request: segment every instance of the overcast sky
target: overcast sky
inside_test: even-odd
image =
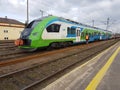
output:
[[[57,16],[63,17],[65,18],[74,20],[85,24],[92,25],[92,20],[94,20],[94,23],[96,27],[100,27],[101,28],[106,29],[106,26],[107,18],[111,19],[109,21],[109,30],[115,32],[119,32],[120,34],[120,0],[29,0],[29,13],[30,21],[36,18],[40,18],[41,17],[41,13],[40,10],[46,11],[44,13],[44,15],[51,14]],[[25,22],[26,20],[26,4],[27,0],[0,0],[0,17],[4,17],[6,16],[9,18],[16,19],[20,21]]]

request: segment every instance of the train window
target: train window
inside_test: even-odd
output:
[[[77,36],[80,36],[80,30],[77,30]]]
[[[60,28],[60,25],[58,24],[52,24],[46,28],[47,30],[47,32],[59,32]]]
[[[70,27],[67,27],[67,33],[70,34],[71,34],[71,30]]]
[[[34,22],[34,21],[30,22],[26,27],[27,28],[31,28]]]
[[[82,36],[84,37],[84,32],[82,32],[81,35]]]
[[[92,33],[92,38],[94,35],[94,33]]]
[[[71,34],[75,34],[76,33],[76,29],[75,28],[71,28]]]
[[[91,36],[91,33],[89,33],[89,36]]]
[[[71,30],[71,34],[75,34],[75,30]]]
[[[86,35],[88,35],[88,32],[86,32]]]
[[[96,34],[97,36],[97,31]]]
[[[96,32],[94,32],[94,35],[96,35]]]
[[[68,27],[67,29],[67,33],[70,34],[76,34],[76,32],[75,28],[72,28]]]
[[[98,34],[99,35],[101,35],[100,31]]]

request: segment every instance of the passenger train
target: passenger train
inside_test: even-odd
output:
[[[90,26],[80,23],[67,19],[61,18],[63,17],[51,16],[45,16],[47,17],[42,17],[44,18],[34,20],[27,25],[21,34],[20,38],[19,39],[15,41],[16,46],[19,46],[19,48],[24,49],[30,50],[34,51],[39,48],[51,46],[52,47],[57,47],[68,46],[77,43],[86,42],[86,35],[89,35],[89,42],[95,41],[98,40],[103,40],[110,39],[112,34],[112,32],[98,28]]]

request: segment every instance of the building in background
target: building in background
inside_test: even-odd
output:
[[[21,33],[23,30],[25,26],[24,23],[22,23],[16,20],[7,18],[7,17],[3,18],[0,18],[0,40],[15,40],[19,38]]]

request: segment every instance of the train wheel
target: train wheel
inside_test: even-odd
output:
[[[67,42],[67,46],[70,46],[74,44],[71,42]]]
[[[66,47],[66,42],[60,42],[60,47]]]
[[[61,47],[67,47],[72,45],[72,42],[62,42],[61,45],[62,43]]]
[[[55,48],[60,48],[60,46],[61,48],[60,43],[52,43],[50,46],[50,47]]]

